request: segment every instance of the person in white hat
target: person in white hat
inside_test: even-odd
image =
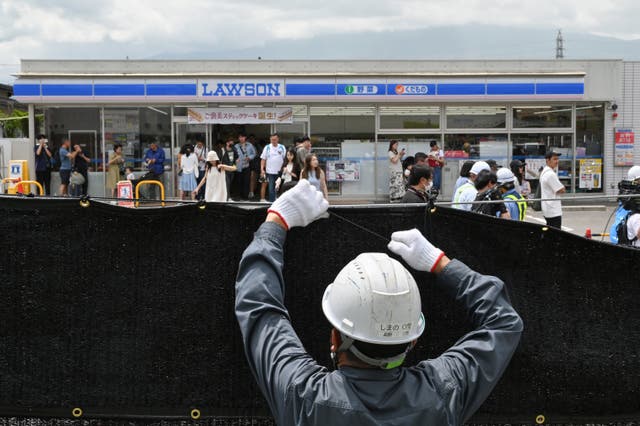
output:
[[[304,179],[278,198],[269,208],[266,220],[260,227],[242,257],[237,275],[235,308],[249,367],[265,397],[277,425],[459,425],[465,423],[482,404],[504,372],[517,346],[523,330],[523,322],[509,301],[505,285],[499,278],[478,274],[459,261],[450,259],[415,229],[393,233],[387,248],[415,270],[436,274],[435,285],[465,309],[471,330],[437,358],[422,361],[411,367],[403,366],[407,353],[413,348],[426,327],[419,288],[410,271],[385,253],[362,253],[344,266],[324,292],[321,308],[331,327],[330,352],[336,368],[333,372],[321,365],[308,354],[295,331],[284,302],[285,286],[283,274],[285,240],[289,229],[306,226],[326,213],[329,204],[321,192]]]
[[[466,183],[460,186],[456,191],[453,198],[454,203],[452,207],[458,209],[469,211],[471,211],[472,204],[464,204],[466,203],[474,201],[478,192],[474,183],[480,171],[485,170],[490,171],[490,167],[486,161],[476,161],[469,172],[469,176]]]
[[[236,171],[236,165],[232,166],[221,164],[218,156],[215,151],[208,151],[206,159],[205,174],[203,179],[192,194],[194,199],[202,185],[206,185],[205,188],[204,200],[207,202],[226,202],[228,198],[226,179],[226,171],[232,172]]]

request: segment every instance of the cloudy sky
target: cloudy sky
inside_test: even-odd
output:
[[[287,56],[287,44],[342,35],[353,38],[364,33],[375,32],[378,38],[393,40],[400,32],[445,28],[452,33],[480,26],[491,26],[505,29],[547,31],[552,42],[559,27],[569,37],[575,34],[603,36],[622,41],[640,40],[640,3],[635,0],[620,0],[613,2],[598,0],[540,0],[533,2],[518,0],[406,0],[398,1],[376,0],[295,0],[254,1],[242,0],[98,0],[94,1],[80,0],[0,0],[0,75],[4,76],[17,71],[20,59],[115,59],[128,57],[132,59],[197,57],[215,59],[221,51],[227,57],[244,50],[279,45],[278,55]],[[309,59],[331,55],[325,51],[320,54],[310,47],[306,53]],[[336,57],[349,57],[350,52],[337,52]],[[477,52],[481,59],[487,53]],[[476,37],[483,38],[480,30]]]

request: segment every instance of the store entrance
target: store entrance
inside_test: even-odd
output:
[[[246,133],[248,140],[256,149],[258,157],[268,142],[271,131],[271,125],[267,124],[189,124],[182,122],[176,122],[174,126],[175,132],[175,144],[173,148],[174,163],[174,168],[177,168],[177,157],[182,147],[188,144],[195,145],[197,141],[203,141],[207,151],[216,150],[221,157],[225,142],[229,138],[233,139],[237,144],[239,133]],[[175,193],[177,193],[177,178],[173,179]],[[177,170],[172,170],[172,176],[177,176]],[[233,195],[236,195],[234,186]]]

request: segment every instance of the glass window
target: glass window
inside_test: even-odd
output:
[[[398,135],[390,134],[378,135],[376,166],[377,181],[377,194],[389,194],[389,171],[390,161],[388,155],[390,141],[395,140],[399,142],[398,151],[405,149],[405,154],[402,159],[403,161],[419,152],[428,154],[431,149],[430,142],[434,140],[437,142],[439,147],[441,147],[441,135],[410,135],[402,134]]]
[[[375,140],[375,106],[311,106],[311,135],[315,144],[330,144],[350,139],[363,140]]]
[[[513,128],[571,128],[572,105],[565,105],[563,106],[513,106]]]
[[[91,160],[89,171],[101,170],[102,166],[102,158],[100,108],[47,108],[46,113],[45,120],[47,128],[47,136],[54,150],[58,150],[64,139],[68,138],[82,147],[83,151]]]
[[[445,137],[444,151],[445,149],[445,157],[453,159],[465,159],[470,158],[476,160],[485,160],[492,159],[498,162],[506,162],[508,155],[508,139],[506,134],[447,134]]]
[[[440,126],[440,108],[437,106],[417,106],[408,105],[404,106],[379,106],[380,122],[380,129],[438,129]]]
[[[453,198],[453,194],[460,175],[460,170],[464,162],[468,160],[472,160],[476,161],[481,160],[486,161],[491,159],[496,161],[499,166],[508,166],[508,138],[506,134],[446,134],[444,140],[445,162],[442,172],[442,182],[441,195],[440,199],[445,200],[449,200]]]
[[[122,144],[127,167],[132,167],[136,170],[143,170],[142,160],[149,144],[153,141],[157,142],[160,148],[164,149],[166,158],[165,169],[170,169],[172,164],[171,145],[171,130],[170,107],[153,107],[149,106],[140,108],[105,108],[104,112],[105,134],[105,143],[107,152],[112,151],[115,143]]]
[[[605,106],[601,103],[594,104],[577,104],[576,109],[576,180],[575,184],[576,192],[603,192],[603,187],[602,183],[603,169],[604,121]]]
[[[506,107],[502,106],[446,106],[446,125],[448,129],[459,129],[506,128]]]
[[[513,159],[518,159],[525,162],[525,179],[529,180],[533,192],[537,188],[539,173],[546,164],[544,156],[551,149],[562,154],[560,158],[558,169],[558,177],[565,185],[569,192],[571,188],[571,180],[573,176],[572,166],[573,162],[573,152],[572,147],[573,135],[569,133],[552,134],[552,133],[528,133],[524,134],[511,134],[513,153]]]
[[[345,141],[356,142],[367,142],[375,140],[375,118],[376,110],[375,106],[362,105],[354,106],[344,106],[333,105],[329,106],[310,106],[310,134],[313,146],[312,152],[317,153],[322,167],[327,160],[338,159],[342,157],[342,146]],[[341,182],[328,182],[329,194],[341,194]]]

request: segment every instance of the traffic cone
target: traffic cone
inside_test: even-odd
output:
[[[590,228],[587,228],[585,234],[585,238],[590,239],[592,239],[592,233]]]
[[[24,192],[23,185],[20,185],[17,183],[21,182],[21,178],[17,178],[16,183],[16,193],[24,195]]]

